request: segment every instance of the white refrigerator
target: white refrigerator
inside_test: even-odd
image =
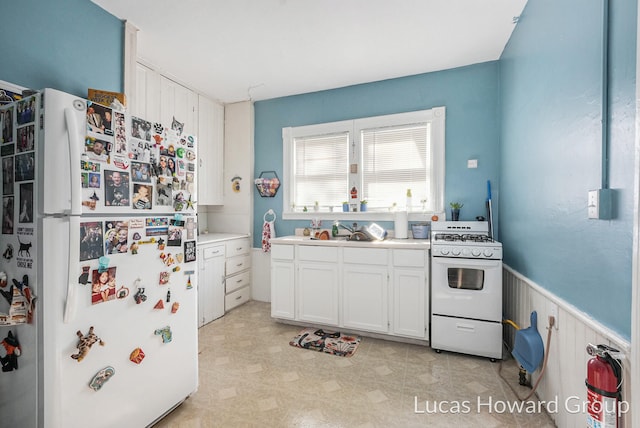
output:
[[[198,387],[197,343],[196,190],[197,143],[194,136],[184,134],[179,120],[160,125],[50,88],[11,104],[0,106],[3,218],[0,239],[0,364],[0,427],[145,427],[155,422],[190,396]]]

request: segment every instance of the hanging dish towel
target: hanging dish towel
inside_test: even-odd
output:
[[[276,237],[275,230],[275,224],[276,216],[275,212],[270,208],[264,215],[263,219],[264,219],[262,235],[262,246],[263,252],[270,252],[271,244],[270,240]]]

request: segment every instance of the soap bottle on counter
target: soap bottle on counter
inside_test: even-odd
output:
[[[412,193],[410,188],[408,188],[406,194],[406,209],[408,212],[411,211],[412,201]]]

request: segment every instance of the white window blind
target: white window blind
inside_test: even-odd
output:
[[[415,124],[381,128],[365,129],[361,131],[362,157],[362,174],[363,196],[367,198],[371,209],[391,207],[395,202],[399,207],[405,207],[407,189],[411,189],[413,207],[420,207],[420,200],[426,200],[430,193],[431,155],[431,128],[430,123]]]
[[[366,213],[359,214],[359,218],[387,218],[394,207],[420,213],[440,212],[444,209],[445,125],[445,107],[434,107],[433,109],[341,121],[283,128],[283,182],[286,189],[283,199],[283,218],[288,219],[314,218],[309,216],[317,216],[316,211],[311,209],[318,202],[318,212],[342,212],[342,201],[350,201],[349,211],[365,211],[357,202],[367,199]],[[411,206],[407,208],[407,189],[411,189]]]
[[[323,205],[340,205],[346,198],[349,176],[348,164],[349,132],[344,132],[338,134],[303,137],[294,138],[294,159],[293,172],[295,185],[293,202],[297,207],[306,206],[312,207],[317,200]]]

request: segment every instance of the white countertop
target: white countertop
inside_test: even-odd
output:
[[[390,238],[380,241],[349,241],[340,239],[320,240],[304,236],[291,235],[282,237],[271,239],[271,244],[300,245],[323,246],[355,247],[376,248],[389,248],[393,249],[397,248],[410,249],[430,249],[430,239],[400,239]]]
[[[200,234],[197,239],[197,243],[200,245],[210,243],[212,243],[241,238],[247,238],[251,236],[249,234],[231,233],[219,233],[211,232],[213,233]]]

